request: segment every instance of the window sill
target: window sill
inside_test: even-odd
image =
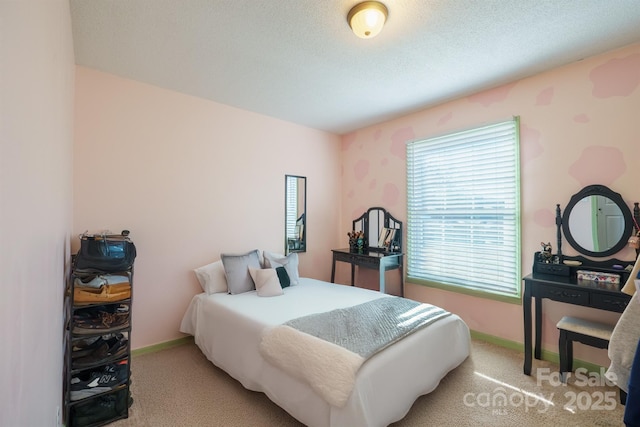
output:
[[[487,299],[513,304],[522,305],[521,289],[518,289],[518,295],[516,296],[477,290],[475,289],[471,289],[460,286],[434,282],[422,279],[407,276],[406,279],[407,282],[429,287],[472,296]]]

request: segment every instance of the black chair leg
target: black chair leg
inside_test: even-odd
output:
[[[567,371],[572,373],[573,369],[573,342],[570,338],[567,341]]]
[[[566,331],[561,329],[559,335],[559,351],[561,382],[566,383],[566,374],[569,370],[569,366],[568,351],[568,346],[569,342],[567,338],[567,334]]]

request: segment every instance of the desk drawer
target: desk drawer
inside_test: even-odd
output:
[[[585,306],[589,304],[589,294],[588,292],[575,289],[568,289],[557,287],[543,285],[539,285],[536,293],[539,298],[548,298],[557,301],[565,302],[573,304]]]
[[[378,268],[380,263],[380,259],[379,258],[364,256],[360,256],[354,255],[351,261],[353,264],[367,268]]]
[[[592,307],[610,311],[623,312],[631,298],[622,296],[593,293],[591,296],[591,305]]]
[[[369,255],[340,253],[336,255],[336,260],[346,262],[356,265],[365,267],[378,268],[380,262],[380,258],[368,256]]]
[[[563,276],[570,276],[570,269],[568,265],[560,264],[535,263],[533,268],[535,273],[542,274],[547,274]]]

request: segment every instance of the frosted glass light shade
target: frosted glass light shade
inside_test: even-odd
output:
[[[365,1],[354,6],[349,12],[347,19],[351,28],[356,35],[361,38],[372,38],[379,34],[386,20],[388,12],[387,8],[383,4],[376,1]]]

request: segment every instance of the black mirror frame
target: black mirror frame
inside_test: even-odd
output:
[[[595,257],[605,257],[613,255],[623,249],[626,245],[634,227],[631,212],[619,193],[615,192],[603,185],[591,185],[585,187],[577,193],[572,196],[562,215],[562,230],[567,241],[576,251],[584,255]],[[624,218],[625,226],[622,236],[616,245],[604,251],[594,252],[586,249],[580,246],[573,237],[569,228],[569,217],[573,208],[579,201],[588,196],[602,196],[608,198],[616,204],[620,209]]]

